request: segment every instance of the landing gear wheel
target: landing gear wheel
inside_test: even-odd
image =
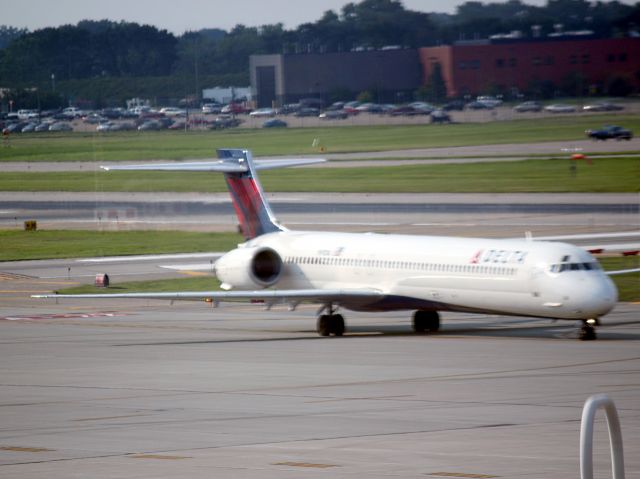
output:
[[[332,324],[332,333],[336,336],[341,336],[344,334],[345,330],[345,324],[343,316],[339,314],[335,314],[337,315],[333,315]]]
[[[440,319],[438,311],[425,311],[419,310],[414,313],[413,318],[413,322],[412,324],[414,332],[418,333],[431,332],[437,332],[440,328]]]
[[[332,335],[337,336],[342,336],[345,331],[345,324],[343,316],[339,314],[333,314],[329,315],[322,315],[318,318],[317,327],[317,331],[320,336],[328,336]]]
[[[584,322],[581,328],[579,335],[579,339],[584,341],[591,340],[595,340],[597,337],[596,332],[594,326],[586,322]]]

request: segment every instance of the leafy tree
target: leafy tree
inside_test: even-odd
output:
[[[446,84],[443,77],[441,63],[435,63],[426,82],[416,93],[416,99],[437,103],[445,99],[447,95]]]
[[[13,27],[5,25],[0,25],[0,50],[4,49],[6,46],[14,40],[27,33],[27,29],[20,29]]]

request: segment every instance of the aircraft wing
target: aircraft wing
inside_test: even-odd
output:
[[[373,289],[302,289],[296,290],[290,290],[224,291],[184,292],[130,293],[98,294],[56,294],[32,295],[32,298],[58,299],[62,298],[85,299],[134,299],[197,300],[209,300],[215,302],[260,302],[268,305],[281,304],[287,304],[295,306],[301,303],[311,303],[322,304],[333,303],[337,305],[347,304],[352,305],[366,305],[382,300],[385,295],[381,291]]]
[[[604,271],[604,273],[610,276],[613,275],[617,275],[640,272],[640,268],[635,268],[631,269],[621,270],[608,271]]]

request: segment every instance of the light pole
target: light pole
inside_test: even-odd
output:
[[[52,91],[54,94],[55,92],[55,75],[53,72],[51,75]]]

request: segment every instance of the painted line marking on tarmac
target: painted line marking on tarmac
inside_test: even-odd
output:
[[[108,317],[112,318],[113,317],[128,316],[133,313],[115,312],[97,312],[95,313],[63,313],[51,314],[27,315],[5,316],[0,318],[0,320],[13,321],[45,320],[54,319],[84,319]]]
[[[337,465],[329,464],[310,463],[298,462],[280,462],[276,463],[272,463],[272,465],[283,466],[297,467],[306,468],[314,468],[323,469],[328,468],[339,467]]]
[[[6,451],[19,452],[50,452],[55,451],[52,449],[33,447],[9,446],[3,446],[5,447],[0,447],[0,450]]]
[[[447,477],[466,478],[477,479],[488,479],[500,477],[500,476],[481,474],[459,473],[453,472],[435,472],[427,474],[432,476]]]
[[[128,456],[131,458],[136,459],[150,459],[171,460],[176,460],[191,459],[191,457],[185,456],[162,455],[154,454],[139,454],[135,455]]]

